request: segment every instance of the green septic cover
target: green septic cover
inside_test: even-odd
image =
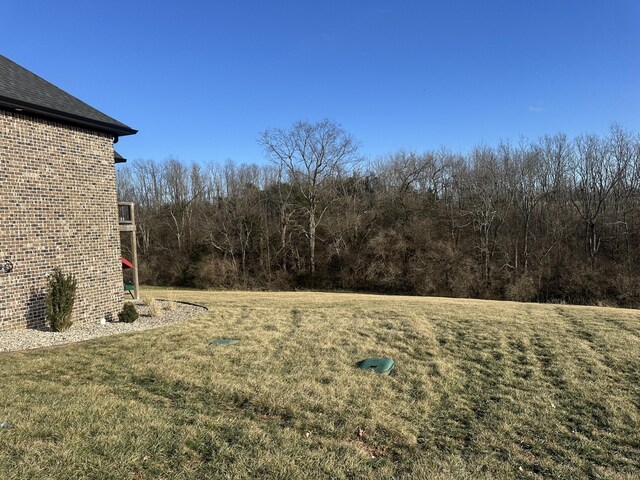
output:
[[[216,346],[225,345],[230,345],[235,344],[239,342],[240,341],[236,339],[232,339],[225,338],[221,339],[217,339],[210,342],[210,345]]]
[[[359,362],[358,367],[365,370],[372,370],[378,373],[389,373],[393,369],[395,365],[395,361],[390,358],[385,357],[381,358],[368,358]]]

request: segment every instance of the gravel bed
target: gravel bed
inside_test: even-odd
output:
[[[117,334],[140,331],[159,327],[184,321],[208,310],[204,307],[177,302],[175,311],[165,310],[166,301],[158,300],[163,312],[162,317],[151,317],[148,312],[149,308],[141,302],[135,302],[139,317],[134,323],[124,323],[117,321],[102,324],[98,322],[72,326],[67,332],[52,332],[49,327],[41,329],[27,329],[0,333],[0,353],[4,352],[33,349],[82,341],[94,338]]]

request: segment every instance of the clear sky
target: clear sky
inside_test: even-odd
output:
[[[361,142],[363,155],[371,158],[403,148],[420,151],[445,146],[463,152],[479,142],[495,144],[501,139],[535,138],[546,133],[605,133],[612,122],[640,131],[640,0],[476,0],[458,1],[305,0],[125,1],[22,1],[1,2],[0,53],[95,107],[140,131],[136,136],[122,138],[117,147],[124,157],[162,160],[172,155],[186,161],[212,161],[263,162],[263,155],[255,140],[268,127],[286,127],[297,120],[334,119]]]

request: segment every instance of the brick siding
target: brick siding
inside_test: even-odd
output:
[[[65,273],[74,272],[78,282],[74,313],[74,323],[98,322],[102,318],[115,318],[122,305],[122,282],[113,143],[109,135],[16,113],[0,110],[0,263],[7,259],[15,265],[12,273],[0,273],[0,331],[45,326],[44,303],[48,275],[58,266]]]

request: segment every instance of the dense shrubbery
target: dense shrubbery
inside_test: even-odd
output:
[[[46,299],[46,319],[53,331],[58,332],[62,332],[68,330],[72,325],[72,315],[77,286],[77,282],[73,274],[64,275],[60,269],[56,267],[50,277],[48,287]]]
[[[607,303],[625,306],[640,306],[640,142],[637,135],[614,126],[606,137],[583,135],[572,140],[560,134],[514,145],[505,142],[494,148],[481,145],[464,156],[443,150],[419,154],[401,151],[366,165],[354,163],[325,175],[315,192],[315,272],[311,273],[308,194],[301,186],[307,174],[303,170],[288,171],[285,165],[187,165],[174,160],[130,163],[117,172],[121,199],[136,202],[141,280],[147,283],[215,288],[245,288],[268,289],[317,288],[573,303]]]

